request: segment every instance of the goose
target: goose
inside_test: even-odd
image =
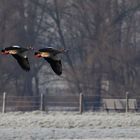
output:
[[[45,48],[39,49],[36,53],[35,51],[34,55],[39,58],[44,58],[50,65],[52,69],[56,74],[60,76],[62,73],[62,64],[60,58],[58,58],[58,54],[65,52],[65,49],[58,50],[51,47],[47,47],[49,48]]]
[[[1,50],[1,53],[6,55],[10,54],[16,59],[18,63],[21,67],[23,70],[28,71],[30,70],[30,66],[27,56],[24,54],[22,54],[30,49],[28,48],[24,48],[17,45],[12,45],[14,46],[10,46],[5,48]]]

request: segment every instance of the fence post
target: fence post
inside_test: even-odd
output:
[[[6,111],[6,92],[4,92],[3,95],[3,100],[2,109],[2,113],[5,113]]]
[[[126,94],[126,114],[129,110],[129,98],[128,97],[129,93],[127,91]]]
[[[79,111],[81,115],[83,112],[83,95],[84,94],[80,93],[79,100]]]
[[[45,97],[44,94],[41,93],[40,104],[40,109],[41,111],[45,111],[45,110],[44,97]]]

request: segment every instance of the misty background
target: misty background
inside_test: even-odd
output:
[[[28,52],[28,55],[31,67],[30,72],[24,72],[17,63],[12,56],[6,56],[0,55],[0,93],[6,92],[11,95],[24,96],[37,96],[42,93],[60,96],[64,94],[75,95],[82,93],[85,95],[95,95],[100,99],[104,94],[110,97],[119,96],[125,96],[127,90],[132,96],[139,95],[140,91],[140,32],[140,0],[9,0],[0,0],[0,49],[12,45],[19,45],[23,47],[33,46],[36,50],[45,47],[53,47],[57,49],[64,48],[69,50],[69,52],[61,56],[63,68],[63,74],[59,77],[52,71],[48,63],[42,59],[37,59],[33,56],[34,52]]]

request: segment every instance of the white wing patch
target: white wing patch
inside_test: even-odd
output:
[[[22,48],[21,47],[17,45],[13,45],[12,47],[18,48]]]
[[[24,58],[26,59],[27,57],[25,54]]]
[[[55,49],[53,47],[45,47],[48,48]]]

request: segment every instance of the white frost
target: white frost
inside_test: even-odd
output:
[[[0,113],[0,138],[3,139],[18,139],[20,140],[25,139],[29,140],[31,139],[36,140],[45,139],[43,140],[50,139],[94,139],[92,138],[99,140],[120,140],[127,139],[127,140],[131,139],[136,140],[140,139],[140,114],[138,113],[128,113],[127,115],[124,113],[110,113],[108,114],[104,112],[102,113],[97,113],[93,112],[83,113],[81,116],[79,113],[75,112],[50,112],[46,113],[46,112],[35,111],[33,112],[12,112],[6,113],[4,114]]]

